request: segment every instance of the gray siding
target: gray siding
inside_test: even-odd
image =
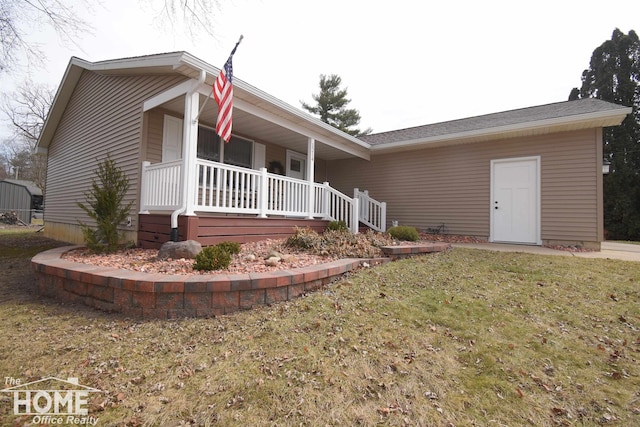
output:
[[[329,162],[328,177],[330,183],[349,195],[354,187],[369,190],[372,197],[387,202],[388,225],[394,220],[423,229],[445,224],[448,233],[488,237],[490,229],[490,160],[541,155],[541,236],[544,241],[596,242],[602,240],[601,189],[601,134],[599,128],[532,137],[501,140],[403,152],[373,155],[370,162],[354,159]]]
[[[136,219],[138,208],[137,190],[139,177],[142,128],[142,104],[147,99],[181,82],[185,78],[180,76],[108,76],[88,71],[84,71],[73,93],[49,147],[48,160],[46,205],[45,220],[58,223],[77,224],[77,220],[88,220],[83,211],[77,207],[77,202],[85,202],[84,193],[90,188],[96,166],[110,153],[112,158],[128,177],[131,185],[125,202],[134,201],[130,216]]]
[[[8,182],[0,181],[0,212],[15,211],[19,219],[24,223],[30,223],[31,219],[31,201],[32,197],[28,190],[23,186]]]

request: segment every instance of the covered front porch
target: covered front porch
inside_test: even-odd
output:
[[[205,84],[206,74],[203,70],[198,77],[190,79],[144,102],[144,128],[140,185],[139,243],[144,247],[169,240],[195,239],[206,245],[222,240],[250,241],[266,236],[290,235],[296,227],[309,226],[322,231],[328,221],[342,221],[356,234],[362,225],[381,231],[386,230],[386,204],[373,199],[367,192],[355,189],[347,195],[332,187],[326,174],[326,163],[337,159],[355,157],[370,160],[367,144],[304,113],[239,80],[234,80],[233,136],[229,143],[224,143],[214,132],[218,106],[211,96],[211,85]]]

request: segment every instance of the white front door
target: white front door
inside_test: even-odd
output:
[[[299,179],[303,180],[306,179],[306,162],[307,160],[306,155],[293,151],[287,149],[287,158],[286,175],[290,177]]]
[[[523,158],[496,160],[491,160],[491,220],[490,241],[527,244],[541,244],[540,229],[540,157]]]

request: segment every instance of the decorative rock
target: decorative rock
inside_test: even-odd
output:
[[[256,256],[253,254],[248,254],[245,259],[250,262],[252,262],[256,260]]]
[[[287,254],[283,254],[281,257],[281,262],[288,263],[295,261],[295,256],[293,255]]]
[[[282,254],[274,250],[271,250],[265,258],[266,259],[268,259],[273,257],[282,258]]]
[[[175,242],[171,241],[164,243],[158,253],[158,258],[163,260],[166,259],[179,259],[183,258],[188,259],[194,259],[198,253],[203,249],[200,243],[194,240],[186,240],[188,241]]]
[[[281,259],[280,257],[272,256],[273,257],[269,257],[265,262],[265,265],[270,266],[277,266]]]

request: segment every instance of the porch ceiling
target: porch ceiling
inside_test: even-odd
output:
[[[234,104],[233,117],[233,134],[259,142],[275,144],[284,148],[306,154],[307,150],[308,136],[287,127],[248,112]],[[316,159],[332,160],[348,158],[356,156],[368,158],[368,153],[363,148],[361,153],[350,153],[335,147],[326,142],[330,140],[331,136],[327,135],[325,141],[316,137],[315,152]],[[217,104],[212,97],[206,102],[206,96],[200,95],[200,108],[205,105],[199,118],[200,124],[214,128],[216,123],[218,110]],[[170,111],[182,117],[184,109],[184,95],[160,105],[160,108]],[[288,122],[302,128],[306,128],[304,120],[293,121],[290,117],[285,117],[269,109],[269,114],[275,115],[283,121]],[[256,108],[261,109],[262,105],[257,104]],[[321,136],[323,132],[313,131]],[[237,103],[243,103],[241,99]]]

